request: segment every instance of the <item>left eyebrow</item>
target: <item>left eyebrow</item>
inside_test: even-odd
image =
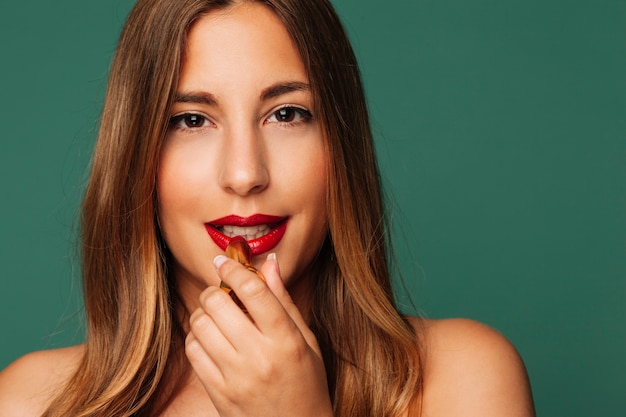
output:
[[[176,103],[193,103],[210,105],[214,105],[217,103],[217,99],[212,94],[208,93],[200,92],[195,93],[176,93],[173,101]]]
[[[293,81],[294,82],[278,83],[266,88],[261,92],[260,97],[262,101],[264,101],[295,91],[310,91],[310,87],[308,83]]]

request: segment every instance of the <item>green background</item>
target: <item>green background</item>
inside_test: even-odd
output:
[[[409,292],[422,313],[432,318],[466,316],[497,328],[515,344],[526,361],[539,416],[622,416],[626,407],[626,218],[625,167],[626,145],[626,2],[613,0],[419,0],[413,1],[335,0],[354,43],[365,80],[385,183],[390,197],[397,256]],[[75,254],[77,208],[85,182],[109,65],[119,32],[133,1],[62,0],[54,2],[4,2],[0,7],[0,119],[2,123],[0,157],[0,368],[29,351],[80,342],[79,263]]]

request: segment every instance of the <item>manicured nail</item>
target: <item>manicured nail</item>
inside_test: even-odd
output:
[[[219,269],[223,263],[227,261],[228,259],[229,258],[223,255],[219,255],[215,257],[213,261],[216,268],[217,269]]]
[[[280,268],[277,259],[276,253],[272,252],[273,253],[269,253],[266,259],[268,261],[274,261],[274,267],[276,272],[280,275]]]

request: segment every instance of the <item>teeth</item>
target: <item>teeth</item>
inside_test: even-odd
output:
[[[246,227],[242,227],[231,225],[226,225],[222,226],[221,231],[223,234],[231,238],[235,236],[242,236],[246,240],[250,240],[258,238],[268,233],[272,229],[266,224],[254,226]]]

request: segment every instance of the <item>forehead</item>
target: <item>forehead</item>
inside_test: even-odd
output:
[[[204,15],[195,22],[189,31],[179,85],[185,88],[197,88],[196,84],[221,86],[230,83],[253,82],[267,84],[281,78],[307,82],[306,72],[297,48],[279,17],[268,7],[260,3],[246,2],[221,10],[217,10]]]

